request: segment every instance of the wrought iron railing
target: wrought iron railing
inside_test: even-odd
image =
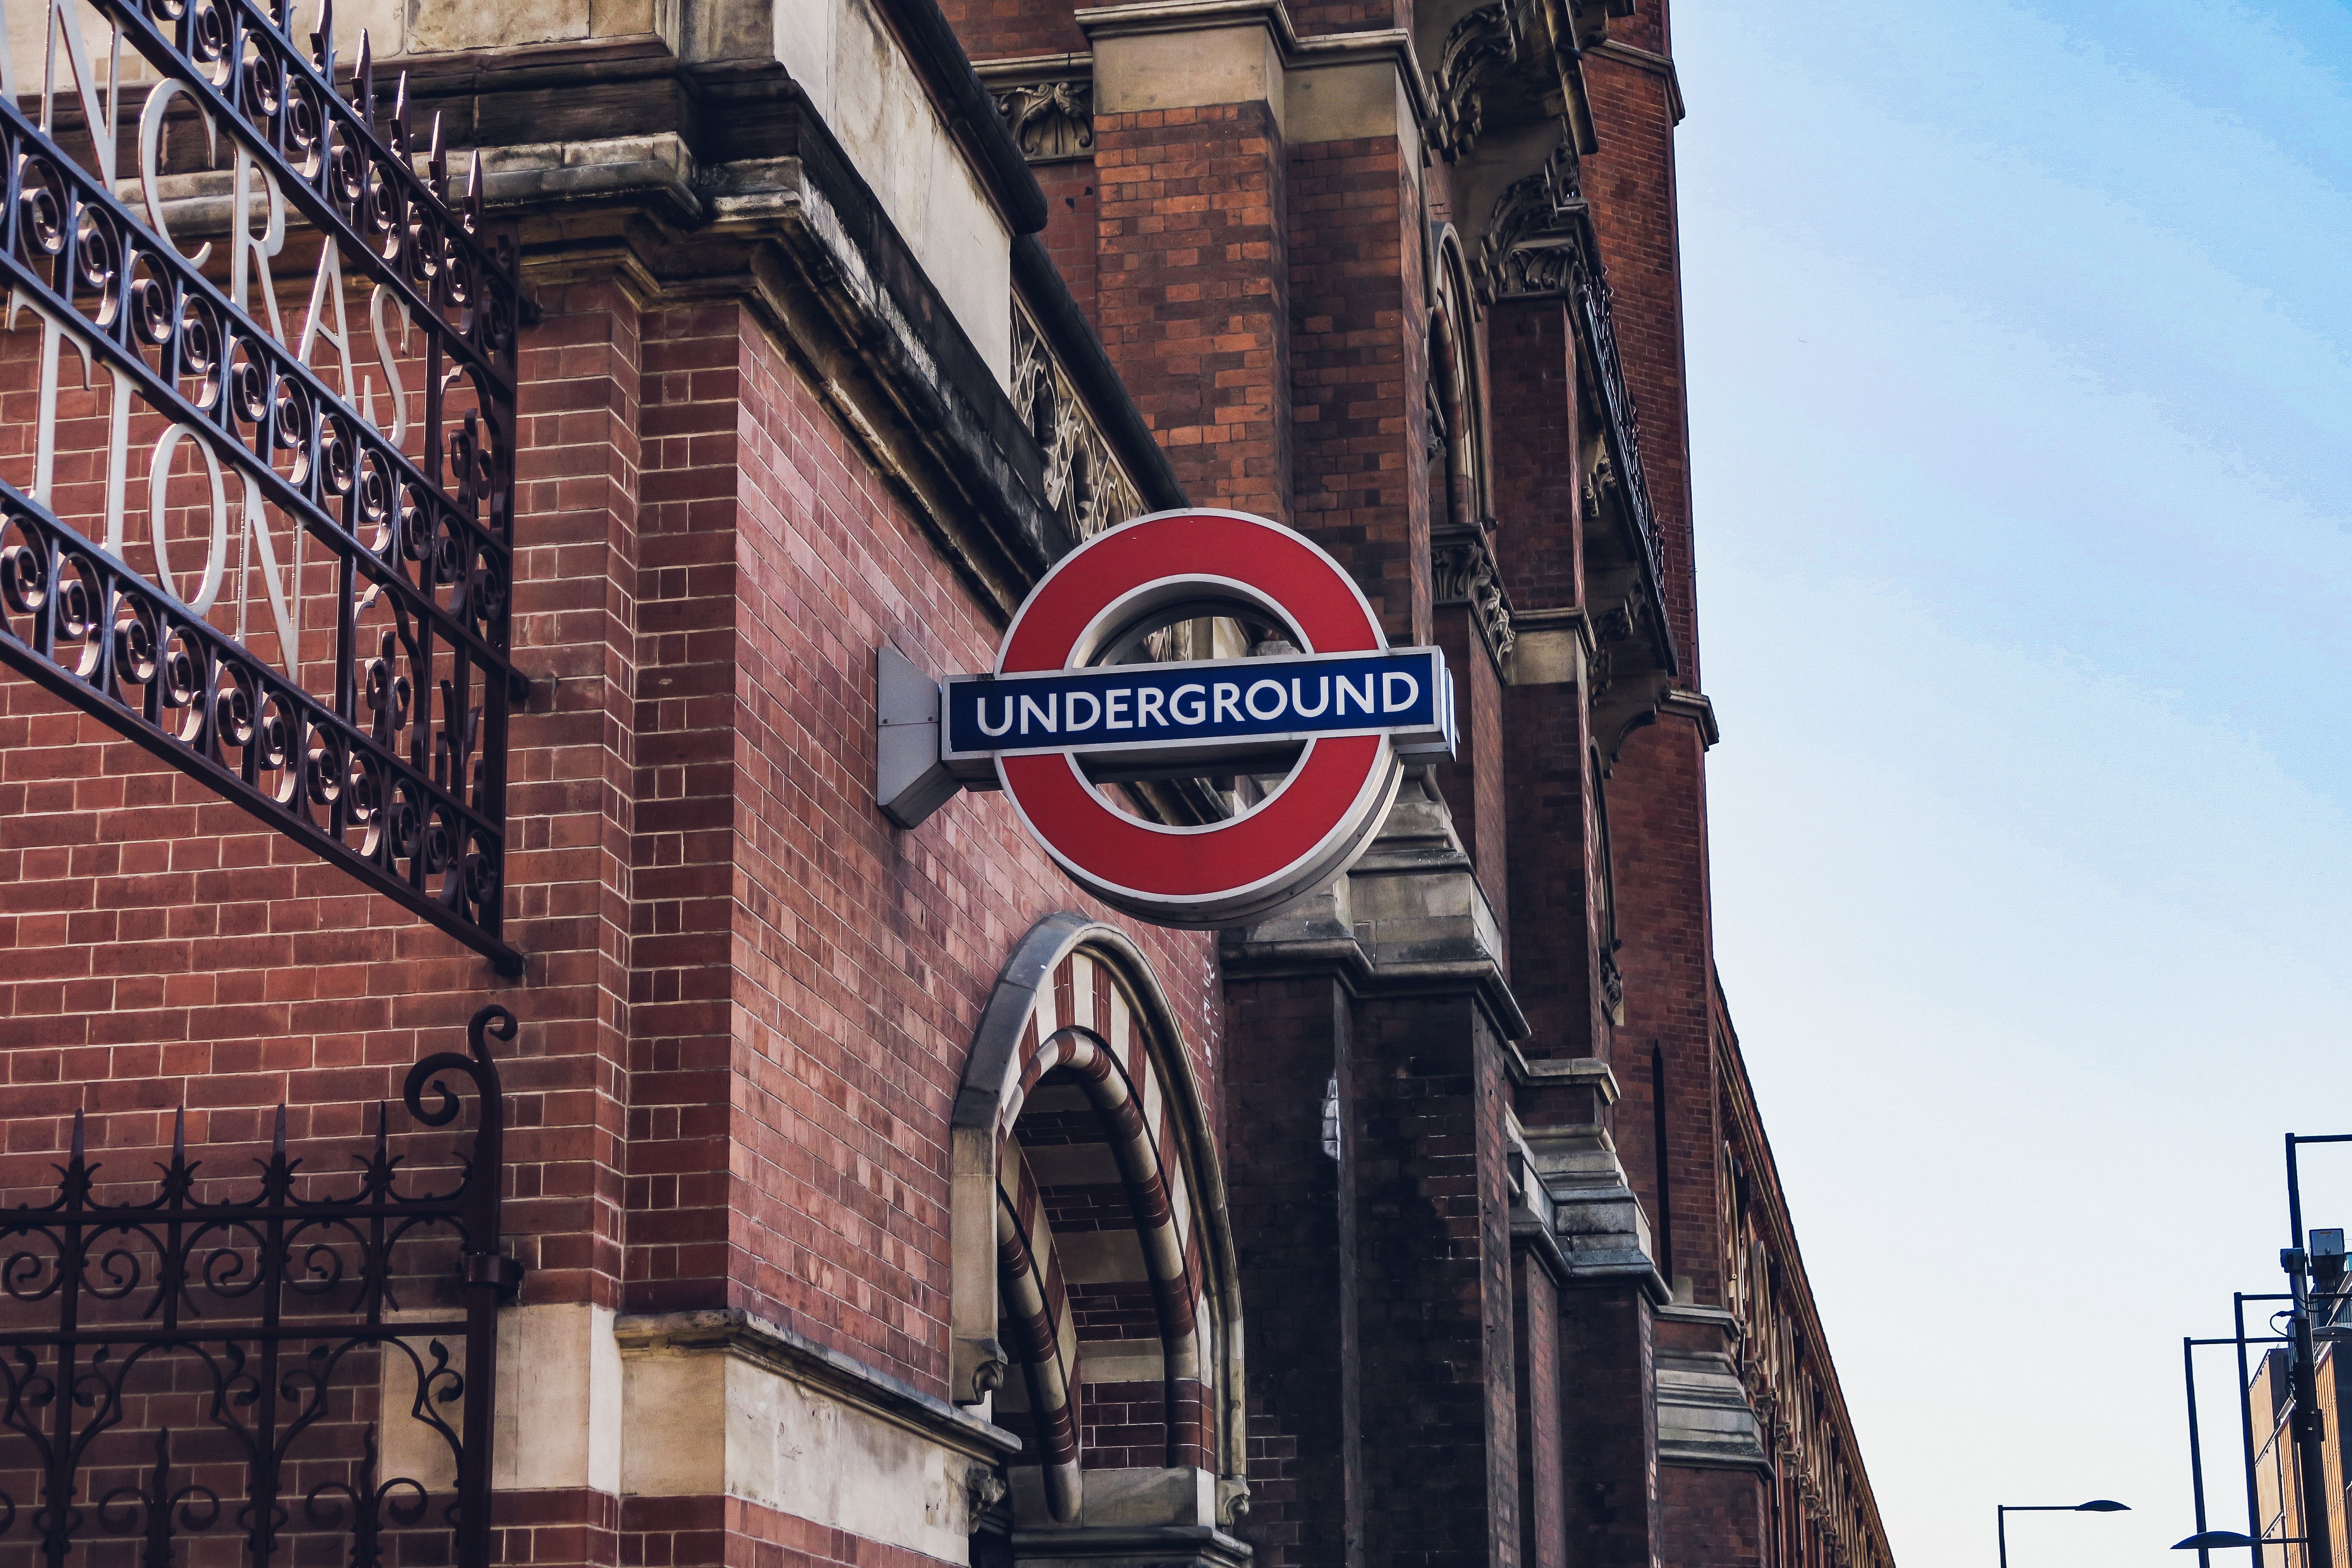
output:
[[[515,973],[522,961],[501,936],[513,545],[515,383],[520,299],[512,245],[486,229],[478,166],[461,210],[454,203],[437,121],[423,140],[410,124],[403,79],[386,135],[379,135],[373,67],[363,36],[349,102],[338,84],[331,5],[304,49],[291,37],[291,5],[215,0],[48,0],[47,59],[25,103],[0,93],[0,148],[6,159],[0,277],[41,326],[37,458],[26,483],[0,483],[0,658]],[[232,163],[226,288],[173,235],[165,148],[173,124]],[[68,506],[55,480],[60,367],[79,358],[107,393],[105,484]],[[285,248],[289,214],[320,246],[298,339],[268,268]],[[116,164],[131,99],[118,62],[125,44],[156,74],[138,114],[138,206]],[[247,610],[266,598],[278,657],[246,634]],[[90,17],[111,27],[110,79],[83,36]],[[350,321],[346,274],[373,287],[362,329]],[[329,655],[305,658],[304,633],[325,631]]]
[[[446,1563],[488,1568],[498,1304],[515,1270],[499,1251],[504,1106],[488,1040],[514,1038],[514,1015],[491,1005],[471,1020],[468,1052],[430,1055],[408,1071],[402,1098],[411,1119],[426,1130],[455,1127],[464,1111],[461,1079],[478,1106],[471,1138],[394,1152],[383,1107],[356,1173],[311,1172],[289,1153],[284,1105],[257,1182],[212,1175],[185,1149],[184,1109],[158,1179],[130,1184],[89,1156],[81,1115],[49,1197],[0,1211],[0,1556],[167,1568],[239,1558],[247,1568],[289,1563]]]

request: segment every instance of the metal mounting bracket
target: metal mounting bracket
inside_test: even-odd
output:
[[[877,802],[886,816],[901,829],[917,827],[963,787],[940,759],[941,687],[911,660],[886,642],[877,654]]]

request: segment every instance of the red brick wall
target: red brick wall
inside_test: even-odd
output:
[[[1509,874],[1505,802],[1505,738],[1502,723],[1505,688],[1483,636],[1471,623],[1475,612],[1468,605],[1454,602],[1433,610],[1434,640],[1444,650],[1454,681],[1458,742],[1454,759],[1435,768],[1436,778],[1484,891],[1502,927],[1507,955],[1509,952]]]
[[[0,984],[0,1080],[19,1093],[7,1128],[13,1152],[62,1149],[71,1110],[89,1107],[91,1149],[148,1147],[170,1135],[152,1112],[185,1101],[192,1145],[260,1140],[268,1108],[288,1100],[291,1140],[356,1135],[362,1104],[392,1095],[405,1064],[450,1044],[483,1000],[506,1000],[528,1023],[503,1067],[509,1100],[510,1227],[522,1234],[528,1299],[617,1301],[622,1166],[619,1024],[625,1011],[630,653],[614,639],[635,616],[637,369],[635,311],[616,289],[555,284],[540,294],[546,319],[527,337],[518,472],[517,660],[542,689],[512,725],[509,936],[532,958],[521,984],[496,980],[484,961],[15,675],[0,678],[0,936],[13,960]],[[104,437],[90,395],[68,395],[85,452]],[[28,398],[32,367],[12,351],[4,372]]]
[[[1358,1305],[1360,1351],[1364,1568],[1496,1568],[1517,1562],[1520,1536],[1516,1401],[1511,1397],[1513,1299],[1505,1170],[1507,1083],[1500,1054],[1467,995],[1387,996],[1360,1004],[1353,1020],[1349,1083]]]
[[[1296,524],[1353,572],[1392,638],[1424,644],[1430,637],[1426,301],[1422,283],[1419,202],[1412,173],[1393,137],[1301,145],[1290,151],[1291,407],[1296,427]]]
[[[705,994],[726,1010],[729,1057],[681,1073],[673,1165],[686,1169],[689,1142],[727,1178],[711,1218],[726,1227],[725,1303],[772,1315],[934,1393],[945,1381],[947,1121],[978,1010],[1014,941],[1043,913],[1083,904],[994,795],[965,795],[911,835],[893,831],[871,805],[872,649],[887,638],[939,673],[986,667],[995,632],[763,331],[734,306],[669,311],[647,365],[662,373],[664,454],[680,459],[682,616],[699,599],[732,617],[712,638],[723,660],[712,707],[713,787],[731,789],[731,816],[708,846],[725,863],[685,900],[724,926],[706,959],[680,963],[677,1010],[698,1020]],[[1130,925],[1168,986],[1213,1101],[1217,1034],[1206,938]],[[647,1207],[653,1234],[675,1235],[677,1216]],[[684,797],[694,799],[695,752],[681,753]],[[690,672],[698,621],[677,627]],[[688,730],[705,682],[687,674]]]
[[[1656,1113],[1649,1068],[1653,1050],[1663,1054],[1667,1089],[1665,1162],[1674,1273],[1690,1278],[1699,1304],[1723,1304],[1715,1057],[1710,1026],[1713,975],[1707,895],[1702,739],[1692,721],[1670,716],[1633,734],[1606,784],[1622,946],[1618,958],[1624,983],[1625,1024],[1613,1032],[1613,1058],[1623,1096],[1616,1108],[1616,1142],[1624,1164],[1654,1224],[1658,1219]]]
[[[1296,0],[1289,7],[1295,27],[1303,36],[1410,26],[1409,7],[1401,0]]]
[[[1669,717],[1630,738],[1607,785],[1627,1004],[1617,1042],[1619,1078],[1625,1090],[1616,1121],[1620,1152],[1654,1218],[1658,1217],[1656,1110],[1643,1066],[1654,1049],[1664,1054],[1668,1094],[1665,1155],[1675,1273],[1690,1276],[1700,1303],[1722,1302],[1714,1060],[1709,1026],[1713,977],[1707,896],[1703,745],[1690,721]],[[1666,613],[1681,664],[1677,685],[1700,689],[1671,110],[1661,74],[1597,55],[1585,63],[1601,149],[1585,161],[1583,178],[1613,289],[1615,325],[1631,391],[1641,412],[1640,444],[1664,556]],[[1653,5],[1631,26],[1612,34],[1638,47],[1659,47],[1663,17]]]
[[[1636,1288],[1589,1287],[1566,1290],[1560,1297],[1560,1365],[1574,1372],[1563,1379],[1561,1436],[1567,1482],[1564,1492],[1570,1562],[1582,1568],[1656,1568],[1658,1469],[1655,1455],[1653,1352],[1649,1312]]]
[[[1664,552],[1667,617],[1682,663],[1678,685],[1700,690],[1688,463],[1688,441],[1672,115],[1663,75],[1598,54],[1587,58],[1584,68],[1601,148],[1583,163],[1582,187],[1590,202],[1613,293],[1616,331],[1630,391],[1640,412],[1640,448]]]
[[[1752,1472],[1667,1467],[1661,1473],[1661,1500],[1665,1526],[1662,1559],[1666,1563],[1710,1568],[1762,1568],[1767,1534],[1768,1484]]]
[[[1580,605],[1584,602],[1575,349],[1565,302],[1559,300],[1499,300],[1487,315],[1490,362],[1493,489],[1497,525],[1493,542],[1511,604],[1520,612]]]
[[[761,1312],[937,1394],[946,1370],[946,1122],[979,1010],[1016,938],[1045,911],[1087,907],[994,796],[962,796],[913,834],[893,830],[871,803],[873,649],[887,637],[935,671],[984,668],[996,630],[761,326],[731,303],[639,312],[617,289],[552,284],[525,347],[517,642],[542,692],[515,721],[510,936],[532,957],[522,983],[495,982],[483,962],[13,678],[0,685],[0,932],[15,960],[0,987],[0,1079],[19,1095],[7,1136],[36,1178],[76,1106],[91,1106],[93,1150],[153,1145],[159,1108],[190,1102],[192,1143],[257,1139],[268,1107],[290,1100],[293,1140],[356,1135],[361,1108],[494,996],[524,1021],[504,1065],[511,1098],[512,1229],[523,1234],[527,1299],[625,1306],[734,1305]],[[1130,926],[1168,988],[1215,1114],[1222,1013],[1207,938]]]
[[[1047,201],[1048,219],[1042,237],[1060,274],[1089,322],[1101,331],[1097,289],[1098,205],[1096,167],[1091,158],[1034,166],[1034,171]]]
[[[1097,319],[1112,363],[1129,387],[1191,500],[1291,521],[1286,321],[1289,310],[1279,130],[1263,101],[1095,117],[1100,250]]]
[[[1360,1139],[1345,1132],[1339,1160],[1323,1152],[1323,1107],[1332,1077],[1350,1074],[1350,1012],[1346,988],[1331,976],[1239,979],[1228,984],[1230,1038],[1249,1043],[1227,1066],[1230,1094],[1250,1109],[1248,1134],[1226,1146],[1229,1213],[1242,1288],[1248,1388],[1248,1469],[1253,1506],[1236,1531],[1255,1548],[1259,1568],[1339,1564],[1361,1533],[1361,1436],[1357,1378],[1358,1308],[1351,1276],[1355,1248],[1353,1176]]]
[[[940,10],[963,44],[966,53],[976,61],[1041,54],[1086,53],[1090,45],[1075,22],[1072,0],[940,0]]]
[[[1547,1268],[1522,1247],[1515,1258],[1515,1349],[1518,1394],[1519,1479],[1523,1531],[1521,1560],[1526,1568],[1566,1568],[1567,1556],[1560,1420],[1559,1332],[1557,1289]]]
[[[629,1568],[944,1568],[943,1560],[813,1523],[745,1500],[722,1496],[626,1499],[622,1507],[622,1562]]]

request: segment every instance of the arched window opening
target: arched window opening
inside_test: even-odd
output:
[[[1006,1471],[1005,1528],[1067,1531],[1076,1552],[1089,1531],[1226,1526],[1243,1502],[1238,1339],[1232,1331],[1232,1266],[1213,1152],[1173,1022],[1139,954],[1114,930],[1062,915],[1041,924],[1015,955],[984,1020],[957,1112],[956,1309],[958,1397],[1024,1440]]]

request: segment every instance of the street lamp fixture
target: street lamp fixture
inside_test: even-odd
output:
[[[1997,1505],[1997,1534],[1999,1542],[2000,1568],[2007,1568],[2005,1529],[2005,1515],[2011,1511],[2070,1511],[2105,1513],[2129,1510],[2128,1505],[2105,1499],[2094,1500],[2072,1505]]]

